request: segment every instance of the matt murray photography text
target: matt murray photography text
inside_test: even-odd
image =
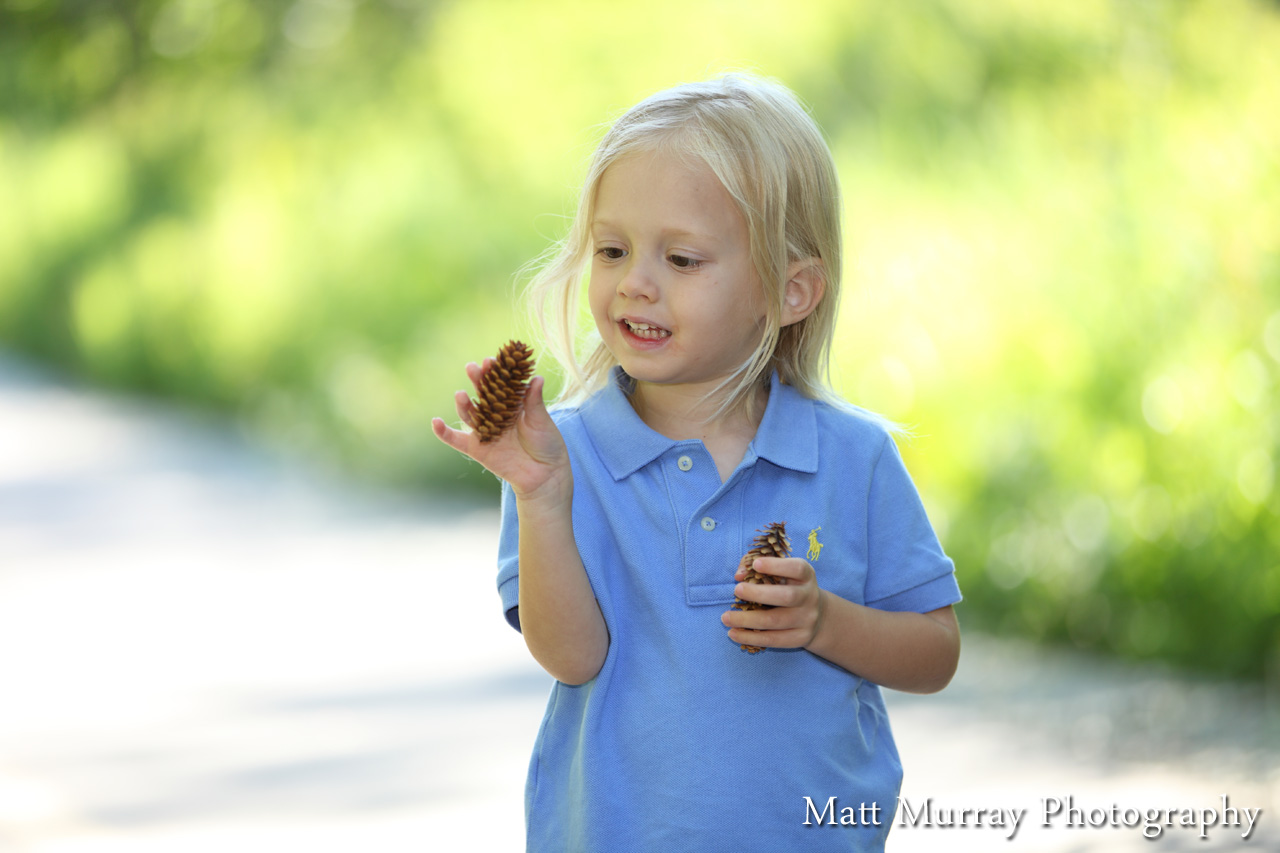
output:
[[[1167,830],[1196,830],[1200,839],[1208,839],[1211,829],[1239,831],[1241,839],[1248,841],[1264,809],[1232,806],[1228,795],[1222,794],[1219,802],[1211,805],[1150,807],[1080,804],[1073,795],[1042,797],[1036,809],[1012,807],[951,807],[937,804],[932,797],[915,803],[901,797],[897,799],[895,811],[897,825],[902,828],[939,829],[976,829],[1001,831],[1006,840],[1014,841],[1021,827],[1030,825],[1027,818],[1045,828],[1091,829],[1122,828],[1139,830],[1146,839],[1156,840]],[[889,817],[878,803],[841,804],[836,796],[815,802],[813,798],[804,796],[804,826],[832,827],[882,826]]]

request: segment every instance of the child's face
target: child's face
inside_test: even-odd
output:
[[[605,169],[598,187],[592,224],[593,254],[589,291],[590,308],[604,343],[628,374],[640,382],[715,387],[751,356],[762,338],[766,312],[763,290],[750,258],[748,226],[731,197],[710,169],[668,154],[644,152],[623,157]]]

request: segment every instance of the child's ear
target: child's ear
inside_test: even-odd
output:
[[[798,322],[808,316],[819,304],[825,292],[825,281],[824,268],[821,260],[817,258],[806,258],[792,263],[788,269],[788,279],[784,296],[781,326],[787,326]]]

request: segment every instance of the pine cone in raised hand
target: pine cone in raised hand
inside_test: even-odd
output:
[[[785,531],[785,522],[774,522],[764,527],[740,562],[740,566],[746,570],[745,582],[759,584],[784,584],[786,579],[756,572],[752,567],[757,557],[787,557],[790,552],[790,544]],[[731,608],[746,611],[762,609],[771,609],[771,605],[737,599]],[[763,651],[763,647],[740,644],[741,649],[753,654]]]
[[[531,348],[522,342],[513,340],[502,346],[490,368],[482,375],[478,389],[478,396],[473,402],[472,426],[482,442],[494,441],[507,429],[515,423],[521,409],[534,365]]]

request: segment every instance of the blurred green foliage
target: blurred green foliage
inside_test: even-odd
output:
[[[672,83],[742,66],[783,79],[809,103],[830,137],[844,180],[851,261],[835,370],[845,396],[915,428],[904,449],[962,578],[966,619],[993,629],[1255,678],[1280,671],[1280,406],[1280,10],[1260,0],[955,0],[763,2],[748,15],[726,0],[653,0],[644,4],[505,0],[0,0],[0,341],[97,382],[228,411],[281,444],[383,480],[421,487],[494,489],[492,480],[433,441],[428,418],[451,412],[464,365],[528,329],[514,303],[513,273],[560,234],[583,163],[604,121],[639,98]]]

